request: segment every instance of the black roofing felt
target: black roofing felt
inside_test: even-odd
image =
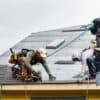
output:
[[[56,78],[56,80],[54,81],[48,81],[48,76],[43,67],[41,66],[43,65],[38,64],[32,67],[37,71],[38,70],[40,70],[42,72],[42,76],[43,82],[41,83],[74,83],[79,82],[80,79],[75,77],[80,72],[82,65],[81,67],[81,63],[65,64],[55,64],[56,62],[60,60],[63,61],[69,61],[71,60],[71,56],[73,53],[74,52],[78,50],[79,51],[86,47],[88,47],[90,43],[89,42],[90,38],[93,37],[90,32],[79,31],[71,32],[63,32],[63,30],[76,29],[80,29],[80,26],[76,26],[74,27],[66,28],[54,30],[41,32],[35,33],[30,34],[28,37],[23,40],[12,47],[15,51],[20,51],[20,49],[24,48],[31,49],[35,49],[35,50],[39,48],[46,48],[47,45],[51,42],[56,39],[65,39],[65,41],[61,46],[56,49],[47,49],[49,56],[48,54],[47,60],[49,67],[52,73]],[[10,56],[11,55],[9,50],[8,50],[0,56],[0,82],[3,84],[19,84],[24,83],[21,80],[12,78],[11,73],[11,67],[8,63],[8,60]],[[26,82],[27,84],[30,83],[35,83],[33,82]],[[80,82],[86,82],[84,80]],[[95,80],[90,81],[93,82],[95,82]]]

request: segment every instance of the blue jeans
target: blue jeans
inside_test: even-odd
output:
[[[95,56],[93,56],[87,59],[87,64],[89,69],[89,73],[90,75],[95,77],[97,72],[99,72],[100,70],[100,62],[98,61],[96,61]]]

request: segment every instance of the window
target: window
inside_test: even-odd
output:
[[[32,97],[31,100],[86,100],[86,97],[84,96],[80,97]]]

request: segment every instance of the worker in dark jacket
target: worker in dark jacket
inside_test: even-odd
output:
[[[12,54],[10,57],[9,62],[10,63],[14,65],[11,67],[12,72],[12,76],[13,78],[17,78],[19,75],[23,81],[28,80],[32,80],[32,76],[35,72],[35,70],[33,74],[32,71],[26,64],[26,54],[25,56],[24,52],[21,51],[21,52],[16,53],[11,50],[13,49],[10,50]]]
[[[89,79],[95,79],[96,77],[96,75],[99,71],[100,73],[100,55],[97,54],[98,52],[100,54],[100,48],[96,48],[98,47],[94,48],[94,52],[95,51],[93,56],[87,59],[87,62],[89,70],[89,74],[90,74],[88,78],[86,78],[86,80]]]
[[[33,51],[29,51],[27,54],[26,58],[26,62],[27,66],[31,68],[32,70],[32,65],[36,64],[37,63],[41,63],[47,73],[49,77],[49,80],[55,80],[56,78],[51,74],[50,70],[46,61],[47,54],[47,50],[43,48],[38,49],[40,50],[36,50],[36,53],[33,49]]]

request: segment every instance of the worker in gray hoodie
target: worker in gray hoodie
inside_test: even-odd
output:
[[[48,54],[46,49],[45,48],[41,48],[35,51],[33,50],[34,51],[29,51],[27,54],[26,58],[26,62],[27,66],[31,68],[32,70],[32,65],[36,64],[37,63],[41,63],[47,73],[49,77],[49,80],[54,80],[57,78],[52,75],[50,70],[46,61],[46,58]]]

